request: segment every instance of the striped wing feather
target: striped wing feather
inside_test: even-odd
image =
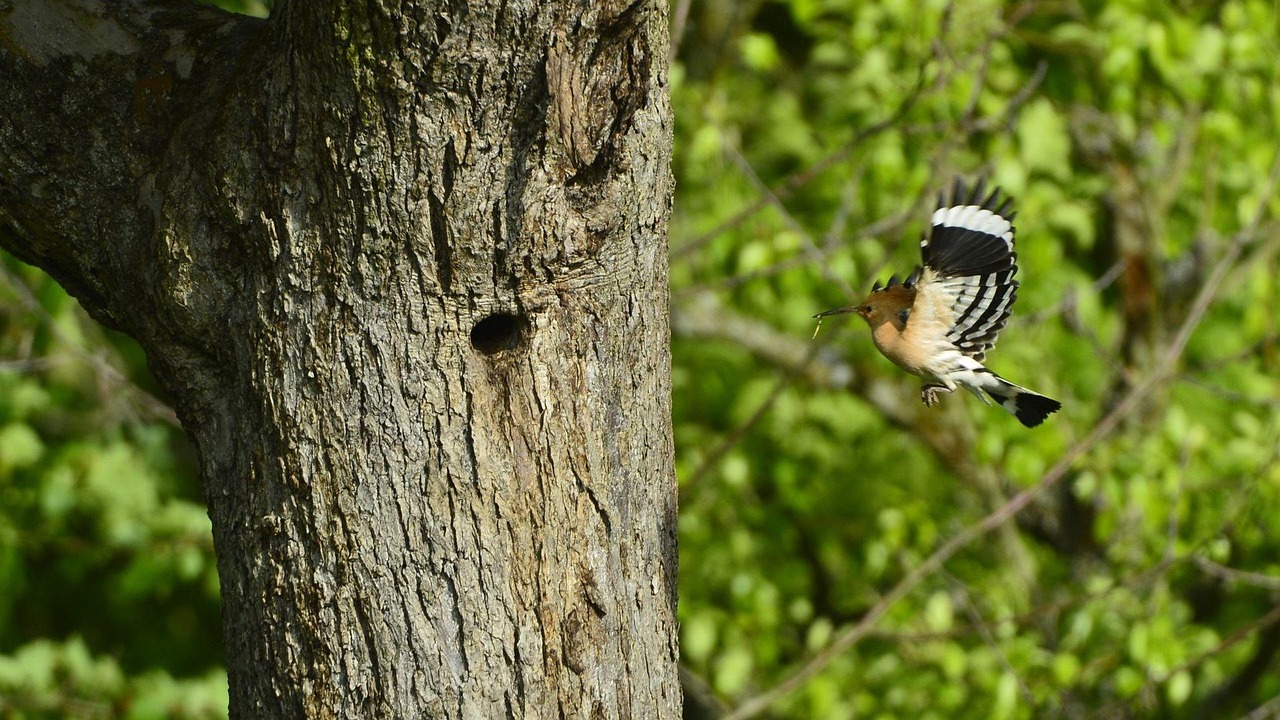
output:
[[[1018,282],[1013,278],[1017,271],[1014,238],[1012,198],[1002,197],[998,187],[984,198],[984,184],[981,180],[971,192],[957,179],[950,202],[940,197],[929,235],[922,243],[923,268],[917,286],[917,299],[912,308],[912,320],[919,314],[936,321],[946,328],[945,338],[967,355],[981,361],[996,341],[999,332],[1006,324],[1017,294]]]

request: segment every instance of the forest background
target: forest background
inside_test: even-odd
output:
[[[675,0],[672,5],[676,200],[671,226],[674,419],[680,489],[680,617],[686,716],[738,718],[1264,718],[1280,716],[1280,311],[1280,22],[1274,2],[991,2],[808,0]],[[0,255],[0,718],[225,718],[217,572],[192,451],[133,341],[96,325],[47,275]],[[813,341],[814,312],[856,301],[874,280],[911,270],[935,195],[957,175],[989,177],[1017,198],[1021,297],[989,365],[1014,380],[1064,401],[1064,410],[1033,431],[971,397],[947,396],[940,410],[920,406],[917,384],[876,354],[860,321],[829,321]],[[265,15],[266,4],[228,2],[229,9]]]

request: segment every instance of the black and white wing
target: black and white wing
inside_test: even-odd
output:
[[[917,285],[917,295],[912,314],[922,309],[946,329],[946,338],[963,353],[981,362],[1007,322],[1018,288],[1013,224],[1012,198],[1003,197],[998,187],[984,197],[985,182],[980,180],[971,192],[957,177],[950,202],[940,195],[928,237],[921,244],[923,267]]]

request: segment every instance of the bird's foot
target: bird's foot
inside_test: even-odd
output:
[[[928,407],[932,407],[939,403],[940,400],[938,396],[939,391],[950,392],[945,386],[939,385],[924,385],[921,390],[921,398],[924,405]]]

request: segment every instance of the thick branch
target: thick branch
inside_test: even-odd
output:
[[[98,2],[91,0],[0,3],[0,246],[53,274],[96,318],[144,337],[165,335],[161,325],[178,326],[157,316],[176,298],[155,298],[156,291],[182,284],[171,275],[181,262],[149,263],[166,249],[157,245],[156,224],[166,198],[157,192],[155,179],[184,136],[198,140],[212,119],[236,116],[227,92],[243,73],[235,61],[264,26],[261,21],[232,16],[195,3],[183,6],[168,1]],[[195,110],[199,108],[205,127],[182,127]],[[143,271],[161,283],[140,282]],[[185,334],[199,338],[202,328]]]

